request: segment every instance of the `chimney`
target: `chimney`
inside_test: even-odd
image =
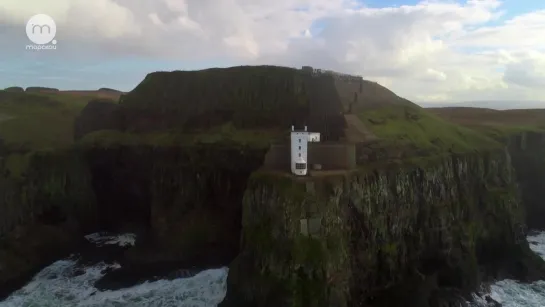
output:
[[[304,129],[304,131],[307,131],[307,126],[305,126]]]

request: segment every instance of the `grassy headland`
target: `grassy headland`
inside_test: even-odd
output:
[[[8,146],[23,147],[30,149],[51,148],[65,147],[72,144],[74,119],[83,108],[90,97],[66,95],[58,93],[51,94],[33,93],[23,93],[0,91],[0,114],[4,115],[6,119],[0,122],[0,138],[4,140]]]
[[[501,140],[510,135],[526,131],[531,132],[545,132],[545,109],[530,109],[498,110],[479,108],[453,107],[448,107],[444,108],[428,108],[426,110],[449,122],[472,129],[495,139]]]
[[[97,98],[109,98],[116,101],[121,93],[102,91],[16,91],[8,89],[0,91],[0,139],[4,140],[9,147],[31,150],[49,148],[64,148],[73,144],[74,126],[75,119],[90,100]]]
[[[363,123],[385,143],[385,145],[398,147],[413,151],[415,155],[434,155],[446,153],[455,153],[472,152],[489,149],[499,146],[497,142],[483,134],[476,131],[447,121],[421,108],[409,105],[407,106],[392,106],[372,108],[358,114]]]
[[[399,158],[431,156],[455,153],[476,152],[500,146],[501,137],[512,132],[531,130],[545,130],[545,110],[524,110],[498,111],[483,109],[461,108],[423,109],[374,82],[365,81],[344,83],[338,80],[323,78],[317,81],[295,69],[271,66],[222,68],[198,71],[152,72],[133,90],[125,95],[116,91],[62,91],[39,93],[12,91],[0,91],[0,136],[10,147],[36,149],[70,147],[74,142],[74,122],[80,114],[87,116],[89,122],[99,123],[104,119],[100,113],[85,114],[84,108],[91,99],[102,98],[118,99],[123,129],[93,127],[79,142],[87,146],[111,146],[121,144],[175,145],[197,143],[233,143],[266,146],[270,143],[287,140],[291,123],[300,126],[312,120],[319,122],[312,129],[319,131],[338,129],[333,125],[347,125],[337,120],[343,115],[329,113],[341,106],[359,120],[363,128],[376,136],[369,148],[382,151],[399,152]],[[326,94],[323,85],[326,81],[334,84]],[[352,124],[347,129],[355,129]]]

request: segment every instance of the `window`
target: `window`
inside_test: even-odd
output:
[[[299,146],[298,149],[301,150],[301,146]]]
[[[301,138],[298,139],[299,143],[301,143]]]
[[[298,156],[301,157],[301,153],[298,153]]]
[[[304,170],[308,167],[306,167],[306,163],[296,163],[295,165],[295,169],[300,170]]]

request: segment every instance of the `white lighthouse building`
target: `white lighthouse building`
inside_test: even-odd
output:
[[[307,126],[305,126],[304,131],[296,131],[292,125],[291,138],[291,170],[293,174],[300,176],[305,176],[308,171],[308,142],[320,142],[320,133],[312,132],[307,132]]]

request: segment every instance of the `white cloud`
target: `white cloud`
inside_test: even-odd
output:
[[[59,34],[70,51],[66,56],[72,56],[79,47],[96,56],[133,55],[145,56],[154,59],[174,59],[207,61],[221,59],[225,62],[256,64],[275,64],[293,66],[309,65],[359,74],[389,87],[397,93],[410,99],[437,101],[444,100],[520,98],[544,99],[545,69],[545,10],[507,18],[499,0],[471,0],[461,3],[449,1],[423,1],[415,5],[381,8],[370,8],[357,4],[356,0],[97,0],[3,0],[0,9],[0,25],[19,26],[34,13],[48,13],[57,20]],[[79,64],[74,60],[74,70]],[[20,31],[9,35],[21,35]]]
[[[504,76],[504,81],[508,83],[532,89],[532,88],[545,89],[545,53],[534,51],[528,51],[520,55],[512,61],[507,64]]]

